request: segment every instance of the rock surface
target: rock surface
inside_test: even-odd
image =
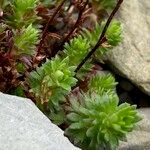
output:
[[[74,147],[69,141],[66,137],[63,136],[63,131],[56,126],[57,125],[52,124],[48,118],[42,114],[42,112],[28,99],[20,98],[15,96],[11,96],[0,93],[0,150],[78,150],[78,148]]]
[[[108,54],[106,62],[112,67],[115,71],[119,72],[119,74],[129,79],[143,91],[149,95],[150,95],[150,1],[148,0],[124,0],[124,1],[118,13],[118,18],[121,22],[123,26],[123,36],[124,38],[122,43]]]
[[[80,150],[72,145],[67,138],[63,136],[63,131],[53,124],[50,121],[47,117],[43,115],[41,111],[28,99],[8,95],[0,93],[0,122],[1,120],[0,127],[0,150]],[[139,123],[139,127],[133,132],[129,134],[127,138],[127,142],[121,142],[118,150],[150,150],[150,108],[139,109],[139,112],[144,119]]]
[[[143,119],[140,123],[139,121],[139,126],[136,130],[129,134],[127,138],[127,142],[124,142],[120,143],[120,145],[118,149],[119,150],[150,150],[150,108],[142,108],[144,109],[139,109],[139,112],[143,118]]]

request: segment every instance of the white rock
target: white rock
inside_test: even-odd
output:
[[[0,93],[0,150],[79,150],[79,149],[72,145],[68,139],[63,135],[63,131],[56,126],[57,125],[52,124],[48,118],[35,106],[31,100],[14,96],[12,96]]]

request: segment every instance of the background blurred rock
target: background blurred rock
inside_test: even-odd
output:
[[[25,98],[21,98],[16,96],[12,96],[0,93],[0,149],[3,150],[80,150],[74,146],[70,142],[63,134],[64,132],[58,127],[52,123],[51,122],[34,104],[31,100]]]
[[[148,0],[125,0],[122,5],[120,10],[118,13],[118,18],[121,22],[123,26],[123,38],[124,38],[122,43],[108,54],[105,59],[108,65],[109,64],[113,70],[122,76],[129,79],[132,83],[133,83],[140,89],[147,94],[150,95],[150,1]]]

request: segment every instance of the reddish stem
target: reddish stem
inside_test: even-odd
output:
[[[84,11],[86,7],[89,2],[89,0],[87,0],[84,5],[82,9],[81,9],[79,13],[78,18],[74,26],[73,27],[73,28],[65,38],[62,43],[62,45],[66,42],[67,42],[69,38],[73,33],[78,26],[79,26],[80,22],[81,19]]]
[[[66,0],[62,0],[62,2],[60,3],[55,11],[52,16],[48,21],[44,29],[40,43],[39,44],[38,51],[39,53],[41,49],[45,38],[47,33],[48,28],[50,24],[53,20],[58,12],[59,12],[61,8],[64,4]]]

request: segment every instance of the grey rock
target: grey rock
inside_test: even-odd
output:
[[[79,149],[72,145],[68,139],[63,135],[63,131],[55,125],[51,123],[51,121],[35,106],[31,100],[14,96],[12,96],[0,93],[0,150],[79,150]]]
[[[122,44],[110,51],[106,58],[106,62],[118,73],[123,76],[129,79],[144,92],[150,95],[150,43],[150,1],[148,0],[124,0],[124,1],[118,13],[117,20],[118,18],[121,22],[123,26],[123,36],[124,38]]]
[[[127,137],[127,142],[121,142],[119,147],[118,150],[150,150],[150,108],[142,108],[144,109],[139,109],[139,112],[143,118],[143,120],[139,122],[137,129],[129,134]]]

